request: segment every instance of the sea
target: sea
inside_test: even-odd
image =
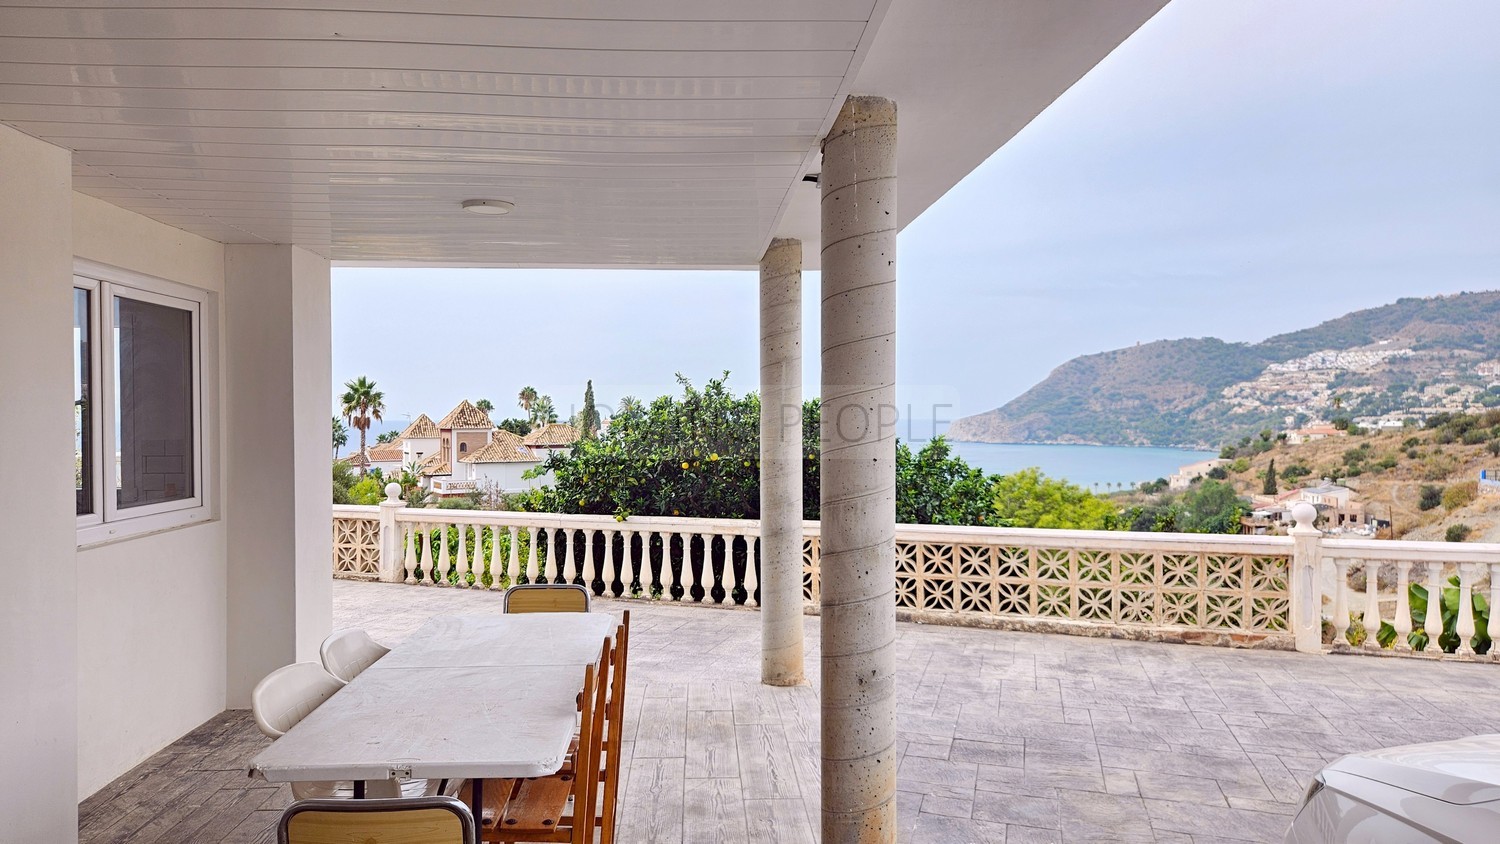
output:
[[[1087,488],[1103,492],[1167,477],[1183,465],[1217,457],[1217,452],[1189,450],[1176,448],[950,442],[954,452],[970,464],[992,474],[1009,474],[1025,468],[1035,467],[1048,476],[1062,479]]]

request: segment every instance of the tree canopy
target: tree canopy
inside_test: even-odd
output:
[[[1034,467],[1014,473],[996,477],[993,486],[993,504],[997,522],[1001,526],[1039,528],[1100,530],[1114,528],[1117,524],[1118,514],[1115,505],[1081,487],[1062,480],[1047,477]]]

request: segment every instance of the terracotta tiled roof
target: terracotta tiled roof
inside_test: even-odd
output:
[[[424,476],[444,476],[452,474],[450,465],[441,453],[436,453],[422,460],[418,466],[419,473]]]
[[[581,433],[574,426],[564,423],[550,423],[532,431],[522,440],[526,446],[535,447],[560,447],[569,446],[581,439]]]
[[[492,442],[472,454],[460,459],[460,462],[481,464],[494,463],[526,462],[535,463],[541,461],[523,445],[522,438],[508,431],[496,429]]]
[[[419,438],[430,438],[434,439],[440,437],[440,432],[436,424],[425,414],[420,414],[400,435],[400,440]]]
[[[368,457],[371,462],[400,462],[403,458],[402,441],[399,437],[385,443],[381,443],[369,448]]]
[[[438,423],[437,427],[444,430],[455,429],[470,429],[474,428],[487,429],[491,428],[493,424],[490,418],[467,400],[463,400]]]

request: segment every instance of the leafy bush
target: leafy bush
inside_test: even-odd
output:
[[[1049,478],[1033,467],[995,479],[993,489],[994,511],[1001,526],[1071,529],[1110,529],[1118,524],[1118,513],[1113,505],[1083,488],[1061,480]]]
[[[1465,542],[1472,532],[1471,527],[1466,524],[1458,523],[1448,527],[1445,533],[1445,541],[1452,542]]]
[[[385,499],[382,482],[380,478],[372,475],[354,484],[347,492],[348,503],[360,505],[369,505],[378,504]]]
[[[1469,481],[1451,485],[1443,492],[1441,502],[1445,509],[1451,511],[1467,505],[1474,500],[1477,495],[1477,481]]]
[[[1462,436],[1462,442],[1467,445],[1475,445],[1483,443],[1490,439],[1488,430],[1475,428],[1465,432]]]
[[[1418,506],[1419,510],[1424,511],[1432,510],[1441,505],[1444,490],[1440,487],[1432,485],[1423,485],[1420,489]]]
[[[1236,534],[1240,532],[1240,520],[1246,509],[1231,485],[1213,480],[1208,480],[1185,493],[1181,501],[1182,513],[1178,521],[1178,529],[1186,532],[1203,533]]]
[[[596,438],[581,441],[568,453],[553,453],[540,469],[553,472],[556,481],[539,496],[541,508],[549,512],[657,516],[684,515],[707,518],[759,518],[759,399],[754,393],[736,397],[726,388],[727,373],[698,389],[680,375],[681,397],[660,396],[648,405],[622,401],[608,428]],[[802,407],[802,442],[805,518],[815,518],[818,504],[817,469],[818,448],[817,405],[813,400]]]
[[[1447,653],[1455,653],[1460,640],[1456,631],[1460,593],[1460,579],[1453,575],[1441,590],[1440,609],[1442,628],[1438,642],[1438,648]],[[1429,596],[1428,590],[1421,584],[1410,584],[1408,595],[1413,629],[1407,641],[1414,650],[1424,650],[1428,644],[1428,637],[1423,631]],[[1476,591],[1471,596],[1476,633],[1469,645],[1478,653],[1483,654],[1489,651],[1492,644],[1487,631],[1490,606],[1485,596]],[[1389,622],[1381,622],[1376,641],[1384,648],[1393,647],[1397,633]]]
[[[898,443],[896,456],[897,522],[913,524],[978,525],[995,524],[998,499],[994,480],[951,453],[951,448],[943,437],[936,437],[915,455],[905,443]],[[1106,505],[1112,516],[1114,509]]]
[[[347,461],[340,460],[332,463],[332,504],[351,504],[350,489],[356,485],[358,479]]]

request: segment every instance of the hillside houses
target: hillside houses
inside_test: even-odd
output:
[[[580,438],[580,432],[571,425],[559,423],[544,424],[524,437],[496,427],[487,415],[465,399],[435,424],[425,413],[413,421],[399,437],[404,466],[415,464],[424,488],[440,499],[480,492],[520,493],[546,484],[548,477],[526,478],[524,474],[539,466],[554,452],[568,452]]]

